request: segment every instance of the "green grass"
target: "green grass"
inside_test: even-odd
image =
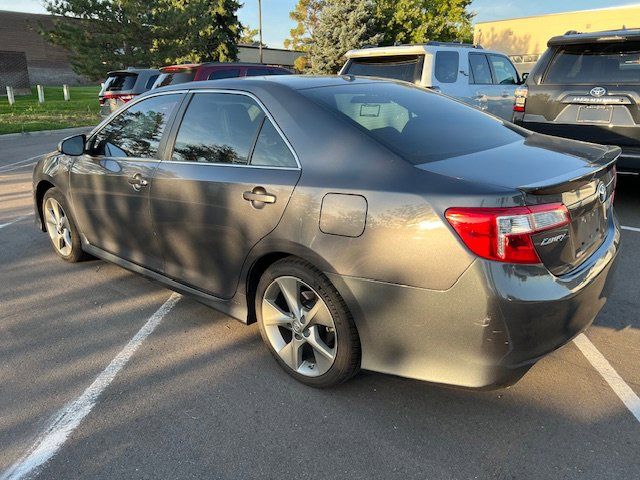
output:
[[[32,88],[30,95],[15,95],[16,103],[11,107],[6,96],[0,98],[0,134],[58,129],[91,125],[96,125],[100,121],[98,100],[99,86],[81,87],[70,87],[70,98],[68,102],[64,101],[62,86],[58,87],[45,87],[45,104],[39,104],[36,87]]]

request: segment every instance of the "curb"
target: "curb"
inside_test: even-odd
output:
[[[5,134],[0,135],[0,139],[11,138],[26,136],[32,136],[41,134],[64,133],[68,133],[71,135],[75,133],[80,133],[87,132],[95,128],[95,124],[82,127],[75,127],[63,129],[45,130],[28,132],[24,132]]]

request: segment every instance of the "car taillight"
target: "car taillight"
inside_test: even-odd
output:
[[[117,99],[126,102],[134,98],[135,96],[136,95],[128,94],[104,94],[102,101],[101,99],[101,104],[103,104],[105,100],[112,99]]]
[[[514,94],[515,92],[515,99],[513,107],[513,111],[520,112],[525,112],[525,106],[528,93],[528,88],[525,84],[516,88]]]
[[[533,264],[541,262],[535,250],[531,236],[539,232],[567,225],[570,221],[570,216],[566,207],[560,203],[533,206],[505,208],[450,208],[444,213],[447,219],[467,247],[474,253],[480,257],[501,262]]]

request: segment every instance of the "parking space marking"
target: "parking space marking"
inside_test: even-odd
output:
[[[0,475],[0,480],[16,480],[33,476],[62,446],[70,435],[91,411],[102,392],[107,388],[118,373],[127,363],[141,344],[155,329],[182,296],[174,292],[165,302],[150,318],[122,350],[78,398],[64,407],[54,418],[51,424],[39,437],[25,456]]]
[[[640,232],[640,228],[627,226],[621,226],[620,228],[623,230],[638,232]]]
[[[586,358],[610,386],[620,399],[640,423],[640,399],[638,396],[620,376],[600,352],[587,337],[583,332],[575,338],[574,342],[578,347]]]
[[[6,223],[2,224],[0,224],[0,229],[7,227],[14,224],[31,216],[32,215],[25,215],[18,217]]]
[[[24,164],[30,162],[36,163],[35,159],[36,160],[40,155],[37,155],[32,157],[15,162],[0,166],[0,173],[11,167]]]

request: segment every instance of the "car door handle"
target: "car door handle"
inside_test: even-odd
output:
[[[134,188],[135,191],[140,190],[141,187],[146,187],[148,184],[148,180],[142,177],[140,173],[136,174],[132,177],[128,179],[128,183]]]
[[[243,194],[243,199],[252,202],[252,205],[256,208],[262,208],[266,204],[272,204],[276,202],[276,196],[268,193],[263,187],[256,187],[251,191],[245,191]]]

